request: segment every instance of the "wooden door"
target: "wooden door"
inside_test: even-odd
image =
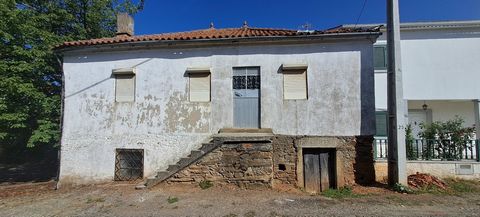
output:
[[[326,190],[335,187],[335,163],[334,159],[335,157],[334,150],[330,149],[303,149],[304,169],[304,176],[305,190],[310,193],[318,193]]]
[[[319,193],[321,190],[320,185],[321,187],[320,178],[320,170],[319,155],[315,153],[313,153],[309,151],[309,152],[305,153],[304,151],[304,170],[305,190],[310,193]]]

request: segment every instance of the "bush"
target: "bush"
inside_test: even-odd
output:
[[[434,155],[435,151],[441,155],[440,158],[450,160],[458,160],[462,158],[462,151],[465,149],[466,145],[473,136],[474,128],[470,127],[465,128],[463,125],[465,121],[457,116],[453,119],[445,122],[437,121],[430,124],[426,124],[422,123],[420,126],[424,130],[418,135],[427,142],[423,149],[423,159],[430,159],[435,157]]]
[[[407,159],[410,160],[416,160],[417,158],[417,154],[413,146],[415,140],[413,135],[412,132],[412,128],[410,124],[408,124],[406,128],[406,149]]]

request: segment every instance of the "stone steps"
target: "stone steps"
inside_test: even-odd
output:
[[[187,167],[218,147],[212,140],[211,142],[207,143],[202,143],[202,147],[197,150],[192,150],[190,154],[186,157],[181,158],[177,163],[173,165],[169,165],[167,169],[163,171],[159,171],[155,177],[151,178],[147,178],[147,180],[141,184],[135,187],[137,189],[150,188],[162,182],[181,170]]]

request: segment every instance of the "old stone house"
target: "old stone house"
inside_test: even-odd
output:
[[[304,31],[248,27],[245,23],[241,28],[217,29],[213,27],[199,31],[133,36],[133,22],[128,15],[122,15],[124,20],[120,19],[116,37],[67,42],[57,47],[56,51],[63,55],[64,85],[64,107],[60,179],[61,183],[88,183],[121,180],[143,179],[148,187],[165,180],[171,182],[199,182],[207,180],[217,183],[230,183],[248,187],[262,186],[273,187],[288,185],[302,187],[314,193],[327,188],[372,181],[374,177],[371,142],[375,133],[375,118],[373,44],[380,34],[377,28],[334,28],[323,31]]]

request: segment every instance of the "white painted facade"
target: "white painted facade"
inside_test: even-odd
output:
[[[98,182],[113,180],[115,167],[115,148],[144,148],[144,176],[149,176],[184,157],[221,129],[233,127],[232,67],[255,66],[260,68],[261,88],[261,128],[271,128],[275,134],[295,135],[342,136],[373,135],[375,131],[372,39],[360,38],[356,40],[340,40],[327,43],[226,46],[187,48],[163,48],[97,52],[82,50],[64,53],[65,101],[61,156],[61,181],[77,183]],[[307,77],[308,100],[284,100],[282,87],[283,77],[280,68],[282,64],[308,64]],[[186,68],[209,67],[211,75],[211,102],[189,102],[188,97],[189,80]],[[135,67],[135,102],[115,102],[115,79],[112,75],[112,69]]]
[[[471,127],[480,123],[478,117],[479,109],[475,110],[475,105],[480,97],[480,21],[454,21],[450,22],[401,23],[401,43],[404,97],[408,102],[409,113],[423,110],[422,106],[426,103],[428,110],[424,114],[428,122],[435,121],[444,121],[452,119],[458,116],[465,120],[465,127]],[[377,111],[387,111],[387,75],[386,70],[379,70],[375,69],[375,103]],[[375,46],[386,45],[386,32],[378,38]]]

